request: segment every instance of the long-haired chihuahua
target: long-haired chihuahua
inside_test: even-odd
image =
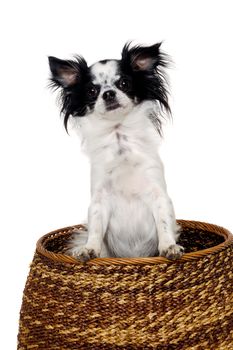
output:
[[[177,244],[179,227],[176,222],[173,204],[167,193],[163,167],[158,152],[162,131],[162,116],[171,114],[168,99],[168,86],[164,69],[168,64],[169,60],[167,55],[160,50],[161,43],[148,46],[133,46],[128,42],[123,48],[121,59],[112,59],[102,60],[89,67],[83,57],[77,56],[72,60],[63,60],[53,57],[49,57],[52,86],[60,89],[61,112],[64,116],[64,123],[67,130],[69,120],[75,120],[82,140],[83,149],[90,159],[91,169],[91,201],[88,211],[86,230],[73,235],[68,253],[83,261],[98,257],[147,257],[159,255],[172,259],[179,259],[183,253],[183,247]]]

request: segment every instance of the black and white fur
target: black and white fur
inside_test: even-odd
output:
[[[49,57],[52,85],[61,89],[62,112],[66,129],[69,118],[76,121],[82,141],[83,149],[89,157],[91,165],[91,201],[88,211],[87,231],[80,232],[73,237],[68,253],[83,261],[98,257],[146,257],[160,255],[172,259],[178,259],[183,253],[183,248],[176,243],[179,229],[176,223],[173,205],[167,193],[164,176],[163,165],[157,152],[161,137],[161,117],[164,112],[170,113],[167,94],[167,86],[163,68],[167,66],[167,57],[160,49],[161,43],[146,47],[127,44],[123,48],[121,60],[106,60],[100,61],[88,67],[86,61],[78,55],[74,60],[61,60],[54,57]]]

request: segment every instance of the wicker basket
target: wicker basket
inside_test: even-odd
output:
[[[25,288],[21,310],[18,343],[18,350],[40,349],[55,350],[72,349],[146,350],[153,349],[162,350],[184,349],[201,350],[233,349],[233,262],[232,258],[233,244],[233,237],[226,229],[213,225],[199,222],[179,220],[182,227],[181,242],[188,252],[180,260],[173,262],[161,257],[147,258],[98,258],[83,264],[71,257],[61,254],[64,241],[72,233],[73,227],[64,228],[45,235],[39,240]],[[76,227],[85,229],[81,224]]]

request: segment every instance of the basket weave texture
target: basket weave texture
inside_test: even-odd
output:
[[[226,229],[213,225],[199,222],[179,220],[183,230],[180,242],[192,251],[184,255],[180,260],[173,262],[161,257],[147,258],[98,258],[84,264],[61,253],[64,242],[72,233],[73,227],[58,230],[44,236],[38,241],[36,250],[25,287],[20,315],[20,321],[18,339],[18,350],[40,349],[49,350],[78,349],[149,350],[153,349],[162,350],[184,349],[201,350],[233,349],[233,237]],[[77,225],[79,229],[83,225]]]

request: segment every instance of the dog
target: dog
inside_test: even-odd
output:
[[[73,235],[67,253],[84,262],[97,257],[152,257],[160,255],[169,259],[179,259],[185,250],[177,243],[179,232],[179,227],[176,221],[172,202],[167,193],[162,162],[158,153],[158,149],[162,134],[162,118],[171,114],[168,98],[168,85],[165,70],[169,63],[169,56],[161,50],[161,43],[147,46],[126,43],[122,51],[121,59],[107,59],[88,66],[83,56],[76,56],[71,60],[63,60],[50,56],[49,63],[51,72],[50,83],[56,89],[60,89],[61,112],[64,116],[64,124],[67,131],[69,121],[75,121],[82,141],[83,151],[89,156],[91,167],[91,202],[88,209],[88,218],[85,230]]]

